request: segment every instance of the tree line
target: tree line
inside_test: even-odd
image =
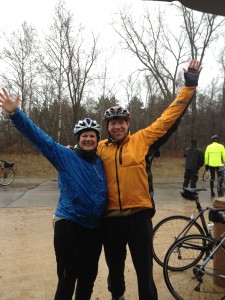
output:
[[[73,127],[76,122],[87,116],[97,120],[102,129],[101,138],[107,138],[107,130],[103,120],[104,111],[111,106],[120,104],[117,94],[118,85],[110,81],[107,60],[101,71],[97,68],[100,58],[104,57],[104,53],[100,47],[100,37],[92,32],[88,32],[81,24],[75,25],[72,12],[67,9],[64,1],[59,1],[55,8],[52,24],[47,32],[40,37],[35,28],[24,22],[18,30],[8,33],[1,32],[1,38],[4,45],[0,53],[0,62],[2,67],[0,73],[1,83],[14,97],[18,92],[21,96],[21,109],[42,129],[60,143],[65,145],[74,143]],[[154,121],[175,97],[183,83],[183,74],[180,70],[182,66],[186,64],[190,58],[197,58],[203,64],[208,50],[215,48],[224,31],[225,21],[223,17],[201,13],[197,13],[188,9],[181,5],[172,5],[173,10],[179,25],[175,31],[168,26],[165,19],[165,12],[160,11],[153,13],[146,9],[140,20],[131,14],[128,8],[119,11],[117,20],[112,20],[112,25],[117,33],[120,41],[119,46],[125,55],[131,55],[131,59],[137,61],[137,67],[127,78],[120,82],[126,96],[125,106],[129,109],[132,117],[130,126],[131,132],[135,132]],[[220,77],[216,74],[207,74],[212,81],[203,89],[199,88],[178,129],[164,147],[167,152],[180,155],[192,138],[196,138],[200,146],[204,149],[208,143],[211,135],[218,134],[221,138],[221,142],[225,144],[225,46],[221,46],[217,59],[220,70]],[[28,152],[32,150],[27,142],[16,131],[8,121],[8,116],[3,113],[0,116],[0,146],[1,152]]]

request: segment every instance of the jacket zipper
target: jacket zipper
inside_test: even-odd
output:
[[[121,166],[122,164],[122,151],[123,147],[121,147],[120,149],[119,156],[119,160]]]
[[[120,187],[119,183],[118,170],[117,157],[117,153],[119,149],[120,149],[119,157],[119,161],[121,165],[122,163],[122,148],[118,148],[120,147],[118,146],[117,145],[117,149],[115,153],[115,160],[116,174],[116,178],[118,190],[118,199],[120,210],[121,212],[122,210],[122,206],[120,196]]]

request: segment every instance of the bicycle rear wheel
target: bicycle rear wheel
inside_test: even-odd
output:
[[[202,263],[209,255],[216,246],[216,240],[210,237],[199,235],[190,235],[182,238],[178,240],[171,246],[166,255],[163,269],[164,277],[167,286],[172,295],[177,299],[181,300],[209,300],[221,300],[225,293],[225,283],[224,279],[225,277],[223,274],[223,287],[218,285],[218,279],[221,279],[221,273],[225,274],[224,270],[219,270],[215,268],[214,260],[217,253],[215,254],[213,259],[209,259],[208,263],[202,269]],[[172,265],[180,268],[180,271],[183,265],[187,266],[187,261],[189,261],[189,268],[179,272],[169,270],[168,266]],[[225,260],[225,248],[221,245],[218,251],[222,251],[220,257],[220,266],[224,266]]]
[[[224,197],[225,190],[225,186],[223,176],[220,176],[218,179],[217,185],[217,189],[218,197]]]
[[[153,232],[153,256],[155,260],[159,265],[163,266],[163,264],[166,253],[171,245],[179,238],[179,236],[184,228],[190,224],[191,218],[186,216],[178,215],[174,215],[176,216],[171,216],[166,218],[162,220],[154,227]],[[194,222],[188,232],[188,235],[193,234],[203,234],[204,236],[204,232],[201,226],[196,222]]]
[[[15,171],[11,168],[1,168],[0,171],[0,185],[5,186],[9,185],[10,184],[14,181],[15,177]]]

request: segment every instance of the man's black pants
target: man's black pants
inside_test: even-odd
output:
[[[219,178],[221,174],[221,170],[220,172],[219,167],[213,167],[209,166],[210,173],[211,177],[210,180],[210,185],[211,193],[214,193],[214,187],[215,175],[217,172],[217,178]]]
[[[112,293],[112,297],[116,298],[124,294],[125,288],[124,272],[126,255],[126,245],[128,244],[135,269],[137,275],[139,296],[139,300],[157,300],[157,291],[153,279],[153,266],[152,243],[152,220],[151,222],[152,213],[150,209],[148,209],[126,217],[113,217],[105,218],[103,227],[104,231],[104,248],[106,260],[109,271],[109,285],[108,289]]]
[[[196,184],[198,180],[198,172],[195,170],[185,169],[184,178],[183,188],[184,187],[188,187],[190,182],[190,187],[192,188],[196,188]]]
[[[90,300],[98,269],[98,262],[102,247],[102,229],[89,229],[69,220],[63,219],[55,222],[54,243],[57,264],[58,284],[55,296],[55,300],[71,300],[73,296],[75,285],[76,284],[75,300]]]

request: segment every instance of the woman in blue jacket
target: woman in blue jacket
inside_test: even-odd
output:
[[[73,295],[76,283],[75,300],[90,300],[98,269],[98,262],[102,247],[101,218],[106,207],[107,203],[107,192],[105,175],[103,169],[100,159],[96,156],[96,151],[99,138],[99,132],[100,128],[96,121],[86,118],[78,122],[75,126],[74,131],[78,143],[74,150],[69,149],[59,144],[34,124],[19,108],[19,95],[14,101],[3,87],[3,93],[0,93],[0,106],[8,113],[13,124],[49,161],[58,171],[58,183],[60,195],[54,218],[54,245],[57,264],[58,284],[55,296],[55,300],[71,300]]]

